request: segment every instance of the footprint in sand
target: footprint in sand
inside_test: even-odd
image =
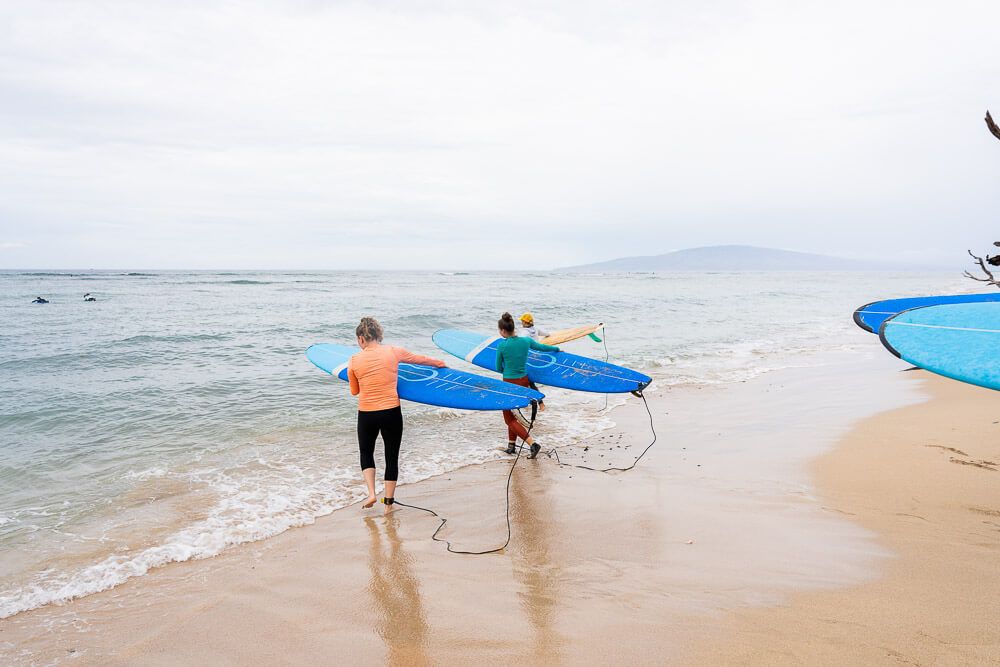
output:
[[[959,455],[968,457],[968,454],[956,448],[938,445],[925,445],[925,447],[932,448],[936,448],[952,452]]]
[[[987,508],[973,507],[971,506],[967,508],[971,511],[989,516],[1000,517],[1000,510],[989,509]]]
[[[997,470],[996,463],[994,462],[982,460],[978,461],[972,460],[963,460],[952,457],[949,459],[953,463],[975,467],[993,471]]]

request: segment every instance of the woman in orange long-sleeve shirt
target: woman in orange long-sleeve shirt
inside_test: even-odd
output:
[[[381,345],[384,330],[375,318],[364,316],[356,329],[357,340],[361,350],[348,361],[348,377],[352,395],[358,395],[358,419],[357,426],[361,466],[369,496],[362,507],[369,508],[376,503],[374,450],[378,434],[382,435],[386,459],[384,504],[386,513],[391,512],[398,475],[398,460],[403,428],[403,422],[397,388],[399,362],[441,367],[446,366],[443,361],[415,354],[401,348]]]

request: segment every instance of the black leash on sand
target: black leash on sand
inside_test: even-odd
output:
[[[513,472],[521,456],[523,446],[523,440],[521,445],[517,446],[517,455],[511,466],[506,483],[506,507],[505,511],[507,531],[506,541],[500,546],[492,549],[480,551],[470,551],[454,549],[450,541],[438,537],[438,533],[443,529],[447,522],[447,518],[441,517],[438,513],[431,509],[401,502],[397,499],[394,504],[419,510],[429,513],[441,521],[431,537],[432,540],[445,543],[448,552],[456,554],[471,555],[482,555],[500,552],[508,546],[512,536],[510,517],[510,488]],[[648,414],[650,426],[653,437],[651,441],[629,467],[611,467],[600,469],[578,464],[564,463],[560,461],[558,451],[554,448],[544,453],[551,459],[554,454],[557,464],[561,467],[572,467],[601,473],[622,472],[632,470],[653,446],[657,439],[653,417],[643,392],[648,384],[641,386],[631,393],[637,397],[641,398]],[[527,428],[528,435],[534,425],[537,414],[537,403],[532,400],[532,417]]]
[[[397,500],[393,503],[401,506],[424,511],[439,519],[440,523],[432,535],[431,540],[445,543],[447,551],[454,554],[473,555],[482,555],[499,552],[506,548],[509,544],[512,534],[510,519],[510,486],[513,472],[520,458],[523,445],[517,447],[517,454],[511,466],[506,483],[506,506],[505,511],[507,531],[507,536],[505,542],[497,548],[481,551],[470,551],[454,549],[450,541],[438,537],[438,534],[444,527],[449,519],[440,516],[437,512],[428,508],[407,504]],[[537,401],[531,400],[532,416],[527,428],[528,435],[534,425],[537,414]]]
[[[631,465],[625,468],[615,467],[600,469],[578,464],[563,463],[560,458],[557,449],[553,448],[545,452],[546,456],[550,458],[554,456],[558,465],[568,467],[572,467],[597,472],[606,473],[615,471],[622,472],[634,469],[639,462],[656,442],[657,437],[650,408],[643,393],[649,383],[645,383],[630,393],[642,399],[648,415],[650,427],[653,436],[652,440],[634,461]],[[608,362],[609,354],[606,338],[606,329],[602,327],[602,338],[605,354],[604,362]],[[607,410],[609,394],[605,393],[605,405],[602,411]]]
[[[601,332],[601,338],[605,353],[604,362],[607,363],[609,359],[609,353],[606,338],[606,328],[602,327]],[[605,399],[604,407],[601,411],[605,411],[608,409],[609,399],[609,394],[604,393]]]
[[[570,467],[603,473],[616,472],[624,472],[629,471],[635,468],[639,462],[656,442],[657,437],[650,408],[643,393],[644,386],[630,393],[642,399],[643,403],[648,415],[651,432],[653,436],[651,441],[634,461],[632,464],[626,467],[610,467],[601,469],[579,464],[565,463],[561,461],[556,447],[544,453],[550,458],[554,456],[558,465],[562,467]]]

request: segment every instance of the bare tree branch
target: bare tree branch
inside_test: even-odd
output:
[[[1000,282],[989,269],[986,268],[986,263],[984,259],[972,253],[971,250],[967,250],[968,253],[986,276],[987,277],[981,277],[974,275],[968,271],[963,272],[965,276],[974,280],[994,285],[1000,287]],[[992,259],[988,257],[987,259]]]
[[[986,277],[981,277],[973,274],[967,270],[963,272],[965,276],[976,281],[990,284],[1000,287],[1000,283],[991,271],[986,266],[987,263],[995,267],[1000,267],[1000,255],[991,256],[987,253],[985,259],[974,254],[970,250],[966,250],[972,259]],[[988,109],[985,116],[986,124],[991,134],[998,139],[1000,139],[1000,126],[997,125]],[[996,241],[992,244],[996,247],[1000,247],[1000,241]]]
[[[986,114],[985,121],[990,132],[998,139],[1000,139],[1000,128],[994,121],[989,111],[987,111]]]
[[[967,251],[982,272],[987,277],[981,277],[973,274],[967,270],[963,272],[965,276],[976,281],[990,284],[1000,287],[1000,283],[991,271],[986,266],[987,263],[995,267],[1000,267],[1000,255],[990,256],[987,254],[985,259],[974,254],[969,249]],[[998,139],[1000,139],[1000,126],[997,125],[988,109],[985,116],[986,124],[991,134]],[[1000,247],[1000,241],[993,242],[994,247]]]

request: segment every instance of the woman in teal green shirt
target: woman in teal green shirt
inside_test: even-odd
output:
[[[498,322],[498,330],[502,338],[497,347],[496,370],[502,374],[503,381],[525,387],[529,386],[530,382],[527,376],[526,367],[529,349],[542,351],[559,352],[559,347],[545,345],[527,337],[516,337],[515,332],[515,322],[510,313],[504,312]],[[541,449],[539,444],[532,439],[523,425],[518,422],[512,411],[504,409],[503,416],[508,429],[508,446],[505,453],[512,454],[516,453],[516,441],[519,436],[530,448],[529,460],[535,458]]]

